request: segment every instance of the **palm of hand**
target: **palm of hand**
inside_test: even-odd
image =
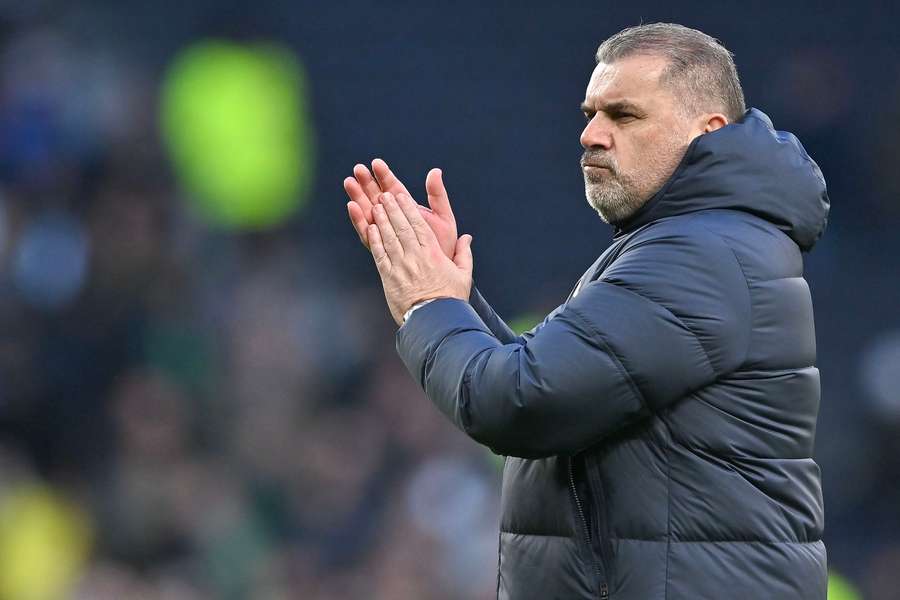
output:
[[[419,209],[426,222],[434,233],[441,249],[448,258],[452,259],[454,255],[456,243],[458,236],[457,226],[454,218],[445,218],[424,207],[420,206]]]

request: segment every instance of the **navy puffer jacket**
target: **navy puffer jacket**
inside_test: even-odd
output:
[[[821,172],[793,135],[774,130],[767,116],[752,108],[741,121],[695,139],[669,181],[632,219],[618,228],[612,245],[584,275],[570,298],[527,335],[515,336],[475,290],[469,303],[445,298],[422,307],[398,331],[397,348],[405,364],[437,407],[468,435],[507,458],[503,475],[498,597],[518,600],[585,599],[824,599],[826,594],[826,551],[822,541],[823,511],[819,468],[812,458],[820,392],[811,297],[802,273],[801,251],[810,250],[825,228],[829,204]]]

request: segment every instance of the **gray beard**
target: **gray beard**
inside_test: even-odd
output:
[[[607,166],[608,170],[602,174],[583,172],[586,198],[591,207],[595,209],[602,219],[609,224],[618,224],[633,216],[665,183],[672,175],[687,148],[687,144],[682,144],[679,137],[673,137],[659,143],[642,157],[643,163],[637,173],[623,173],[620,169],[615,157],[596,150],[586,150],[582,158],[581,164],[594,164]],[[640,180],[634,178],[639,172]]]
[[[614,224],[624,221],[635,213],[643,205],[644,200],[635,193],[635,186],[630,182],[623,183],[620,179],[621,175],[610,174],[603,178],[595,180],[584,174],[586,198],[590,206],[596,210],[599,215],[606,223]]]

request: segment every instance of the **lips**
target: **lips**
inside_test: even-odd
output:
[[[599,168],[606,169],[611,171],[613,170],[610,163],[601,161],[589,160],[584,156],[580,162],[582,168],[593,168],[597,169]]]

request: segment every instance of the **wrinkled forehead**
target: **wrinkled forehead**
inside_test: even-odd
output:
[[[651,104],[660,100],[662,96],[669,96],[668,92],[660,83],[661,76],[667,65],[666,58],[650,55],[637,55],[617,60],[611,63],[598,63],[592,74],[586,90],[585,102],[591,105],[601,105],[626,99],[645,104]]]

